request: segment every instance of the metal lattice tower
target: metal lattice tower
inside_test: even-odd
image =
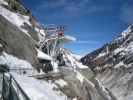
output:
[[[65,26],[61,25],[57,26],[53,25],[50,25],[46,27],[45,30],[46,34],[46,38],[42,43],[40,47],[42,49],[44,45],[46,49],[47,47],[47,54],[52,57],[55,57],[60,46],[61,46],[59,42],[59,41],[64,35]]]

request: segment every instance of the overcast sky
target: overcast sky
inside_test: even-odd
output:
[[[98,48],[104,44],[110,41],[116,37],[125,29],[131,24],[133,23],[133,0],[22,0],[23,4],[32,11],[33,15],[36,16],[40,23],[44,24],[45,25],[53,24],[58,25],[66,25],[67,27],[66,34],[71,35],[77,38],[77,42],[71,43],[72,44],[67,44],[66,47],[70,49],[75,53],[83,55],[92,51]]]

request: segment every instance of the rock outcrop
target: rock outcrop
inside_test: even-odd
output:
[[[36,50],[35,49],[35,44],[32,38],[28,36],[14,25],[5,19],[4,17],[0,16],[0,42],[3,46],[5,52],[6,51],[8,53],[13,55],[21,59],[27,60],[28,61],[34,66],[36,66],[38,64],[38,60],[36,56],[37,54]]]

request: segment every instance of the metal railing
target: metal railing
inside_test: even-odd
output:
[[[20,86],[12,75],[8,73],[9,74],[5,73],[7,74],[3,74],[3,78],[2,91],[2,99],[5,100],[30,100],[30,99]]]

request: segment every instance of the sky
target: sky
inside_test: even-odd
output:
[[[27,8],[31,10],[33,14],[37,19],[37,20],[45,26],[46,25],[54,24],[57,25],[65,25],[66,29],[65,34],[71,35],[77,39],[78,40],[74,42],[69,44],[66,44],[65,47],[69,49],[74,53],[82,55],[84,55],[95,50],[103,45],[108,42],[109,42],[119,36],[122,31],[126,29],[129,25],[133,23],[133,0],[22,0],[22,2]]]

